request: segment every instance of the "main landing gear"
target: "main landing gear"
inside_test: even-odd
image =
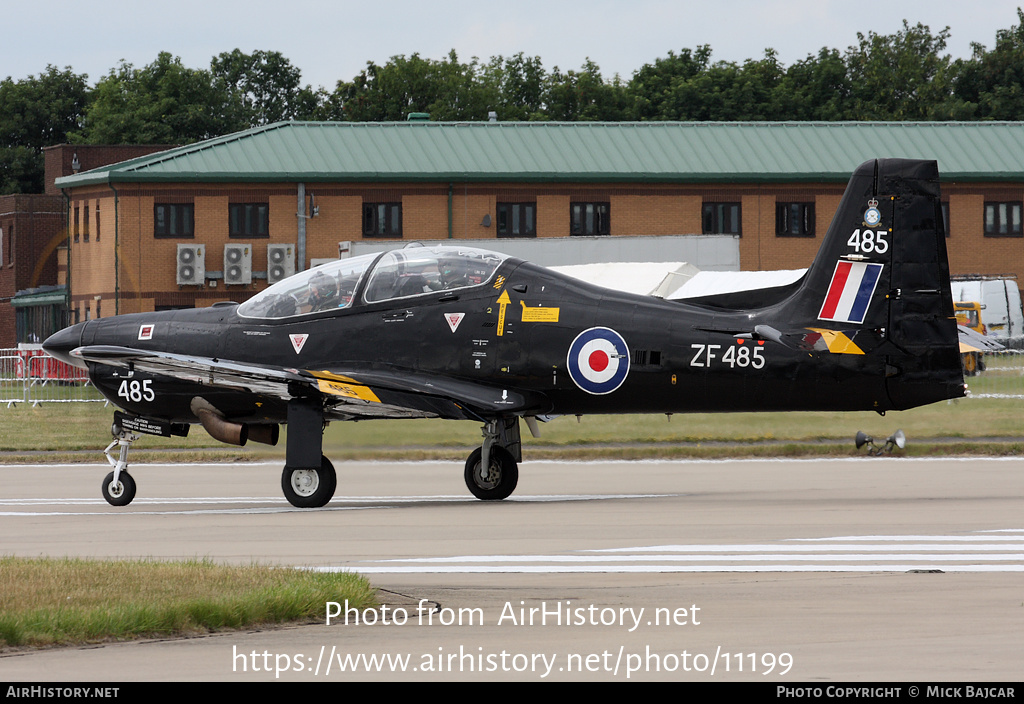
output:
[[[285,466],[282,475],[282,490],[289,503],[300,508],[318,508],[327,504],[333,496],[337,486],[337,478],[335,468],[326,456],[321,455],[321,465],[319,469],[301,469]]]
[[[510,453],[499,445],[491,448],[489,462],[485,465],[482,459],[482,448],[477,448],[472,452],[466,462],[464,476],[467,487],[476,498],[483,500],[502,500],[512,494],[518,483],[518,465]]]
[[[481,447],[474,450],[469,456],[465,464],[464,479],[469,490],[478,499],[490,501],[503,500],[512,494],[518,483],[518,463],[521,459],[521,443],[518,418],[514,417],[510,419],[498,419],[488,422],[482,429],[484,439]]]

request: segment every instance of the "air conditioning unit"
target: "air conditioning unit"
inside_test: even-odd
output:
[[[176,262],[176,281],[178,285],[203,285],[205,281],[205,245],[178,244]]]
[[[223,272],[225,284],[250,284],[252,280],[252,247],[248,244],[226,244],[224,250],[224,264]]]
[[[295,264],[294,259],[295,245],[291,244],[267,244],[268,265],[267,274],[268,283],[273,284],[290,276],[295,273]]]

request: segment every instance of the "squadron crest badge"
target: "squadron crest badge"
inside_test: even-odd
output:
[[[880,212],[877,207],[878,201],[872,198],[868,202],[868,208],[864,214],[864,225],[871,227],[877,226],[881,221],[882,217]]]

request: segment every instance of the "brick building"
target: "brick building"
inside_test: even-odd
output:
[[[58,281],[57,250],[65,243],[65,206],[62,196],[32,195],[0,195],[0,348],[11,348],[18,342],[41,342],[42,336],[60,328],[66,321],[52,316],[60,314],[47,304],[46,314],[51,315],[51,325],[38,331],[25,318],[28,313],[28,307],[20,312],[11,303],[19,291],[57,286]],[[66,309],[66,295],[61,295],[59,305]]]
[[[813,257],[837,207],[850,173],[863,161],[876,157],[937,158],[942,176],[951,265],[954,274],[1014,273],[1024,281],[1024,123],[288,123],[271,125],[60,178],[55,185],[67,195],[71,254],[71,307],[77,319],[182,306],[201,306],[225,299],[244,300],[277,276],[276,257],[287,258],[295,270],[307,267],[312,259],[337,257],[339,241],[495,239],[514,237],[561,238],[571,247],[575,236],[723,234],[738,238],[742,270],[805,268]]]
[[[132,158],[167,150],[170,145],[60,145],[44,149],[45,193],[0,196],[0,348],[10,348],[19,343],[36,343],[68,323],[67,256],[68,210],[63,192],[53,184],[57,178]]]
[[[54,184],[57,178],[75,174],[134,158],[165,151],[178,145],[81,145],[64,144],[44,148],[44,193],[48,195],[61,195],[61,190]]]

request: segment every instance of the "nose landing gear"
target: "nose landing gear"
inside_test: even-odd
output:
[[[126,506],[134,499],[136,492],[136,485],[134,480],[127,471],[127,458],[129,449],[132,443],[137,440],[138,436],[123,429],[116,421],[112,426],[111,431],[114,439],[103,452],[109,462],[115,469],[104,478],[101,487],[103,498],[110,504],[114,506]],[[110,452],[115,446],[119,448],[119,453],[116,461]]]

